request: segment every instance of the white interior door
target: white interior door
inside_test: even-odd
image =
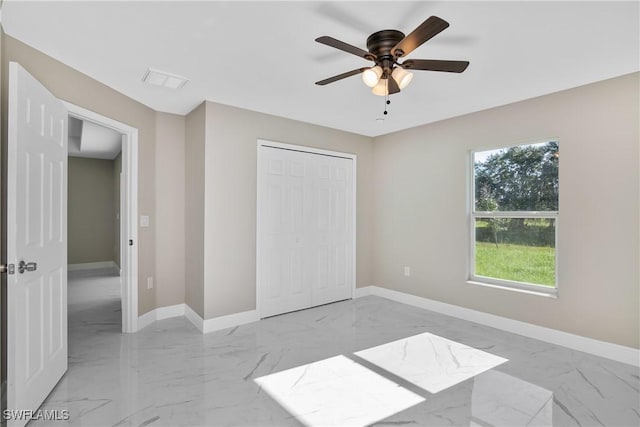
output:
[[[313,167],[313,204],[311,212],[314,225],[309,231],[313,234],[315,256],[315,261],[312,266],[313,277],[312,286],[312,305],[314,306],[351,298],[353,285],[353,183],[353,161],[349,159],[319,155],[310,155]]]
[[[353,219],[353,160],[349,159],[264,146],[261,148],[259,230],[259,280],[260,316],[266,317],[350,298],[352,297],[354,260]]]
[[[261,226],[263,233],[261,257],[262,287],[261,291],[262,299],[261,315],[265,317],[306,308],[311,306],[311,293],[309,269],[310,239],[304,233],[311,225],[309,214],[311,206],[309,165],[309,159],[303,153],[287,150],[264,148],[263,163]]]
[[[67,124],[68,113],[64,105],[18,64],[11,62],[10,66],[9,83],[7,175],[7,262],[14,265],[14,272],[7,277],[8,336],[7,361],[8,365],[7,404],[9,410],[36,410],[41,404],[67,369]],[[27,420],[13,421],[14,425],[24,425]]]

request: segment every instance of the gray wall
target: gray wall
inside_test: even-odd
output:
[[[114,161],[110,160],[70,157],[68,161],[68,264],[75,264],[110,261],[114,261],[114,251],[116,230],[114,221],[115,215],[115,192]]]
[[[206,103],[202,103],[199,107],[194,110],[186,117],[185,130],[185,176],[184,180],[185,214],[185,287],[185,303],[201,317],[205,319],[204,300],[204,232],[205,168]]]
[[[639,73],[617,78],[388,135],[374,139],[373,185],[376,190],[373,213],[373,284],[395,290],[534,324],[635,348],[639,347],[639,137]],[[556,137],[560,143],[560,212],[557,254],[559,260],[558,281],[559,297],[554,299],[466,284],[469,248],[469,150]],[[411,266],[411,277],[403,277],[403,266]]]
[[[162,196],[156,197],[156,204],[155,208],[156,216],[156,306],[160,307],[184,303],[185,299],[185,217],[185,149],[184,145],[185,131],[185,117],[166,113],[157,113],[156,128],[156,186]]]
[[[314,125],[214,103],[206,102],[206,115],[205,186],[204,191],[205,215],[204,219],[205,319],[256,309],[256,258],[257,138],[357,154],[357,286],[371,285],[371,240],[373,188],[371,184],[373,149],[370,138]],[[188,162],[187,169],[192,169]]]

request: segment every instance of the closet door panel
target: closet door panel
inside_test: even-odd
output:
[[[259,231],[260,235],[259,268],[259,292],[261,317],[266,317],[351,298],[353,288],[354,254],[353,223],[353,161],[349,159],[261,146],[260,204]]]
[[[307,173],[308,169],[308,159],[301,153],[275,149],[265,149],[262,158],[263,175],[261,180],[262,190],[261,246],[260,256],[261,292],[261,316],[265,317],[311,307],[311,293],[308,284],[308,250],[305,238],[307,227],[305,220],[308,215],[309,186]]]
[[[313,285],[312,298],[312,305],[319,305],[351,298],[353,285],[353,223],[352,219],[353,191],[352,184],[353,168],[353,160],[326,156],[315,156],[313,164],[314,179],[317,190],[316,194],[318,216],[317,221],[317,227],[313,230],[314,238],[318,243],[318,265],[322,265],[323,269],[319,270]]]

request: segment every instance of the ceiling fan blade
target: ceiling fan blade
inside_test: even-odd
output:
[[[413,60],[406,60],[400,65],[404,68],[410,70],[418,70],[435,71],[459,73],[463,72],[468,67],[469,63],[468,61],[433,60],[428,60],[417,59]]]
[[[445,29],[449,26],[448,22],[436,16],[431,16],[420,25],[396,45],[391,51],[394,56],[399,57],[405,56],[424,43]]]
[[[368,68],[365,67],[343,73],[323,80],[317,82],[314,84],[320,85],[324,85],[335,82],[336,81],[359,74],[363,72]]]
[[[327,36],[323,36],[314,40],[317,42],[355,55],[369,60],[375,59],[372,54],[364,50],[331,37]]]
[[[387,80],[387,86],[389,95],[393,94],[398,93],[401,91],[397,83],[394,78],[391,75]]]

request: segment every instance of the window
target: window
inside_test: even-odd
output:
[[[554,294],[556,290],[556,244],[558,224],[558,208],[559,182],[558,177],[559,155],[559,145],[557,141],[546,142],[473,152],[472,157],[473,178],[471,224],[471,281]]]

